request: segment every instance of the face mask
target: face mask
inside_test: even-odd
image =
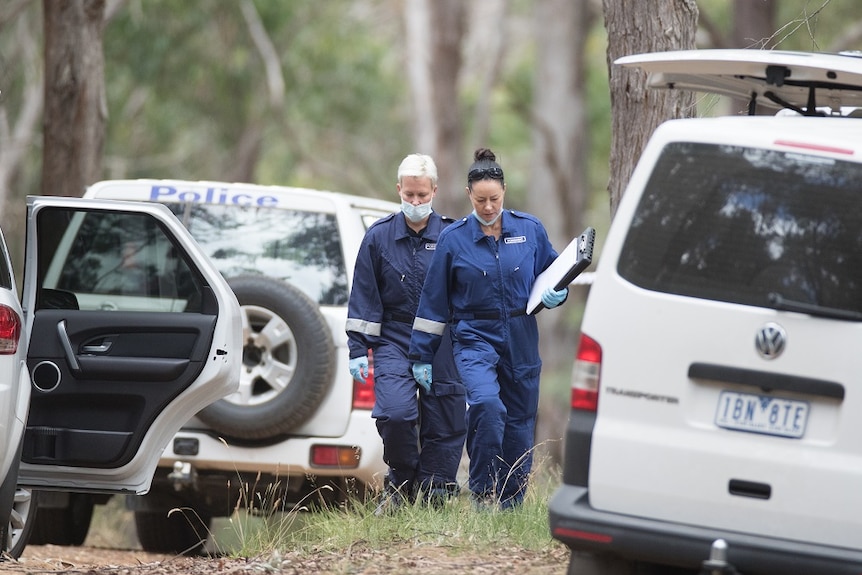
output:
[[[475,209],[473,210],[472,214],[482,225],[489,226],[493,225],[501,216],[503,212],[503,208],[501,204],[499,211],[496,216],[492,219],[488,221],[485,220],[479,216]]]
[[[414,206],[413,204],[402,200],[401,205],[401,211],[410,221],[416,223],[420,222],[429,216],[432,211],[432,205],[430,201],[426,203]]]

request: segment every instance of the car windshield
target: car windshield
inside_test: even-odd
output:
[[[862,164],[800,153],[701,143],[673,143],[666,146],[639,203],[619,261],[618,272],[630,282],[649,290],[749,305],[816,312],[821,308],[828,317],[841,317],[840,309],[850,318],[862,312],[862,211],[857,208],[862,188]]]
[[[335,215],[331,214],[297,210],[262,208],[253,206],[167,203],[167,205],[181,220],[212,260],[217,269],[227,278],[244,274],[255,274],[278,278],[291,283],[321,305],[346,305],[348,297],[347,279],[338,226]]]

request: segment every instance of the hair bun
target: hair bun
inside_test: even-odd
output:
[[[490,149],[486,148],[480,148],[475,151],[474,156],[474,161],[477,162],[484,160],[488,160],[492,162],[496,161],[496,157],[494,153]]]

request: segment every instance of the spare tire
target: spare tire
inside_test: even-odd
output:
[[[315,302],[293,285],[273,278],[247,275],[227,280],[240,304],[243,316],[243,360],[239,391],[210,405],[198,414],[200,420],[228,439],[253,440],[266,440],[289,433],[303,423],[314,413],[330,389],[335,367],[335,348],[329,326]]]

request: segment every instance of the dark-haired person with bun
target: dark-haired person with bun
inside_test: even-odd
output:
[[[472,215],[452,224],[442,231],[427,273],[413,327],[409,355],[414,376],[420,385],[434,386],[431,361],[450,321],[455,362],[467,392],[467,449],[469,457],[469,486],[476,507],[498,506],[504,510],[518,505],[523,499],[531,469],[541,366],[536,318],[524,312],[536,277],[550,265],[557,255],[541,222],[531,214],[503,209],[506,187],[504,173],[491,149],[481,148],[475,152],[474,162],[468,170],[466,191],[473,207]],[[542,303],[549,308],[561,305],[568,295],[568,288],[557,291],[549,287],[542,295]]]

